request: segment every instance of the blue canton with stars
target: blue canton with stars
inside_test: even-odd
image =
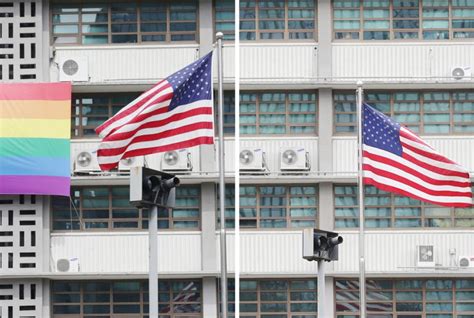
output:
[[[169,106],[169,110],[172,110],[178,106],[192,103],[201,100],[212,100],[212,51],[210,53],[168,77],[167,80],[173,88],[173,97]]]
[[[399,156],[402,156],[402,146],[400,140],[400,124],[368,105],[364,103],[363,106],[363,136],[364,144],[390,152]]]

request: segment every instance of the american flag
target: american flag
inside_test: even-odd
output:
[[[212,88],[212,52],[207,55],[166,78],[141,95],[96,129],[96,131],[102,139],[97,154],[99,164],[102,170],[109,170],[117,167],[121,159],[185,148],[203,144],[214,144]]]
[[[363,103],[363,183],[373,185],[382,190],[392,192],[427,202],[449,207],[472,207],[472,193],[469,172],[464,168],[437,152],[414,133],[370,106]]]

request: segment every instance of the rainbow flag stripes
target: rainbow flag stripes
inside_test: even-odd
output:
[[[71,83],[23,83],[21,84],[0,84],[0,194],[29,194],[70,196],[70,144],[71,104]]]

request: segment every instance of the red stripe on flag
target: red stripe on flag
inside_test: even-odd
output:
[[[456,164],[456,163],[438,154],[430,153],[432,152],[425,151],[401,141],[403,148],[406,148],[420,155],[428,158],[434,160],[450,164]]]
[[[405,184],[420,191],[433,196],[442,196],[463,197],[472,197],[472,193],[466,193],[455,191],[449,191],[433,190],[420,185],[408,179],[392,173],[374,167],[368,164],[363,164],[363,171],[370,171],[382,177],[397,181],[403,184]]]
[[[450,181],[446,180],[434,179],[420,172],[391,159],[365,151],[364,150],[363,156],[373,160],[387,165],[392,166],[403,171],[407,173],[415,176],[428,183],[435,185],[448,185],[453,186],[466,187],[470,186],[470,182]],[[436,171],[431,170],[432,172],[436,173]]]
[[[465,173],[457,171],[442,168],[428,164],[425,162],[419,160],[411,156],[406,153],[402,153],[402,158],[403,158],[427,170],[435,172],[439,174],[445,175],[448,176],[453,176],[465,178],[469,178],[470,177],[468,173],[467,172]]]
[[[147,102],[158,94],[163,90],[170,87],[170,85],[166,84],[156,92],[147,96],[132,106],[119,113],[115,115],[107,121],[94,130],[99,134],[105,129],[114,123],[123,118],[133,113]],[[173,97],[173,91],[160,97],[151,104],[147,106],[147,108],[155,104],[163,102]],[[153,89],[158,85],[162,83],[160,82],[149,90],[149,91]],[[146,92],[140,95],[141,96],[147,93]],[[115,130],[114,128],[109,134]]]
[[[199,115],[203,115],[212,114],[212,109],[209,107],[201,107],[185,111],[187,112],[177,113],[165,119],[156,121],[148,122],[143,124],[139,126],[135,129],[131,131],[119,133],[118,132],[103,139],[103,141],[114,141],[127,139],[134,136],[136,132],[143,129],[160,127],[170,123],[176,121]],[[146,114],[145,119],[150,114]],[[156,115],[155,113],[151,116]]]
[[[62,82],[60,83],[22,83],[2,84],[2,89],[0,89],[0,100],[62,100],[71,101],[71,82]]]
[[[214,137],[198,137],[191,139],[185,141],[166,145],[152,148],[148,148],[140,149],[129,151],[124,153],[123,159],[131,157],[141,156],[155,153],[181,149],[190,147],[202,144],[214,144]],[[100,166],[102,170],[110,170],[118,166],[118,162],[117,163],[101,164]]]
[[[120,147],[116,148],[106,149],[99,149],[97,153],[98,156],[115,156],[125,152],[128,147],[132,144],[149,141],[157,140],[178,135],[196,130],[202,129],[206,129],[213,130],[213,122],[198,122],[190,125],[183,126],[172,130],[165,131],[160,133],[138,136],[134,138],[125,146]]]
[[[465,208],[470,207],[474,205],[465,203],[447,202],[429,200],[415,195],[407,191],[375,181],[371,178],[365,177],[364,176],[363,181],[365,185],[371,185],[375,186],[383,191],[392,192],[399,194],[416,199],[423,201],[428,202],[439,205],[449,207],[456,207]]]

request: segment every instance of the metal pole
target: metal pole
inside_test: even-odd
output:
[[[357,81],[357,96],[358,138],[358,178],[359,200],[359,270],[360,274],[359,278],[360,294],[360,318],[366,318],[366,295],[365,272],[365,244],[364,221],[364,198],[363,175],[363,156],[362,113],[363,91],[362,85],[363,85],[362,81]]]
[[[223,114],[223,70],[222,45],[223,33],[219,31],[216,35],[217,41],[217,53],[218,61],[217,59],[218,71],[218,122],[219,144],[219,178],[220,228],[220,256],[221,278],[220,284],[221,288],[221,318],[227,318],[227,280],[226,247],[225,213],[225,167],[224,162],[225,158],[224,153]]]
[[[158,207],[155,205],[151,208],[148,226],[149,228],[149,310],[150,318],[158,318],[158,260],[157,229],[157,223]]]
[[[326,296],[325,279],[325,261],[319,259],[318,264],[318,268],[317,295],[318,306],[317,310],[318,314],[318,318],[325,318],[324,308],[326,304],[325,301]]]

